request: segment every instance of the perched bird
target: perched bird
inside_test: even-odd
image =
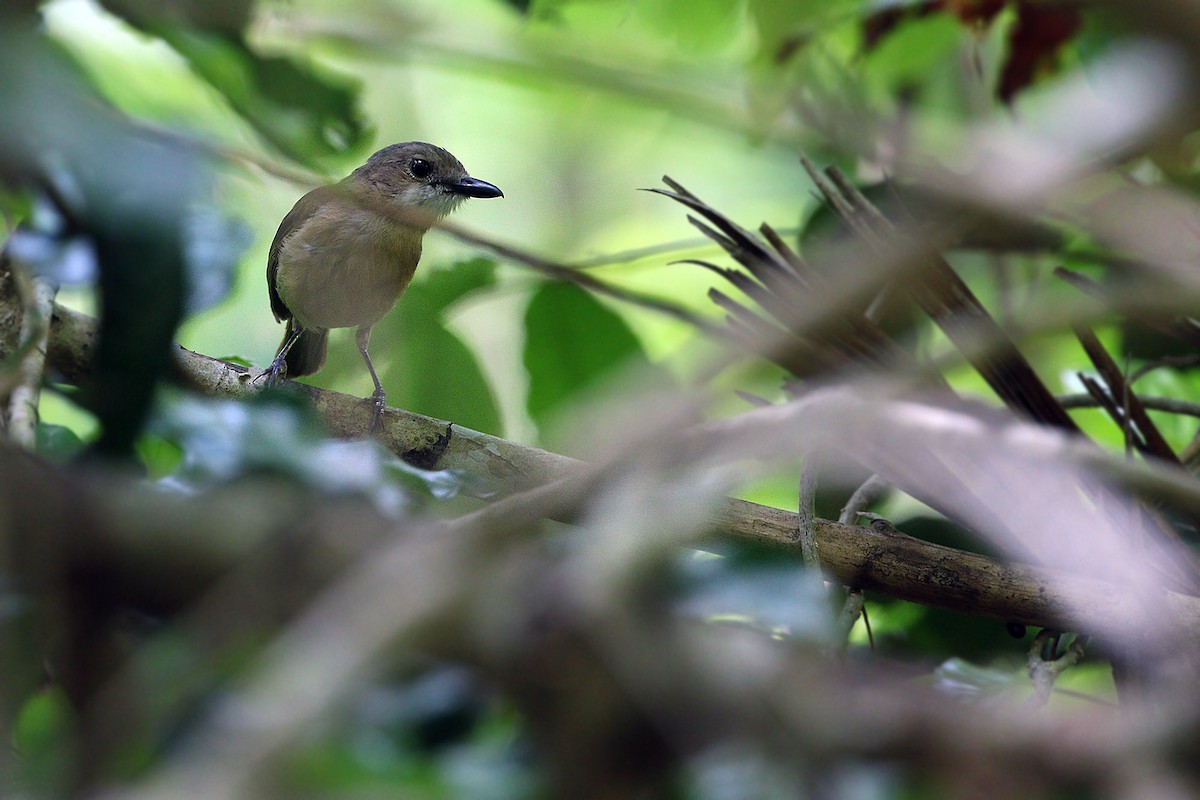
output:
[[[447,150],[424,142],[407,142],[388,146],[373,154],[364,165],[336,185],[314,189],[300,199],[282,221],[269,251],[267,278],[272,310],[278,322],[287,320],[287,330],[275,358],[266,373],[268,380],[314,374],[324,364],[330,328],[357,327],[357,344],[375,385],[372,430],[379,421],[386,395],[367,351],[372,328],[392,307],[410,283],[421,255],[423,235],[437,220],[454,210],[466,197],[491,198],[504,196],[496,185],[469,176],[462,164]]]

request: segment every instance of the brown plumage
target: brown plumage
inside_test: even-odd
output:
[[[271,307],[277,320],[287,322],[286,334],[267,373],[270,380],[313,374],[325,361],[329,329],[355,326],[358,346],[375,385],[376,423],[386,397],[367,351],[371,328],[390,310],[410,282],[421,255],[422,236],[429,227],[468,197],[490,198],[504,196],[495,185],[470,177],[460,162],[445,149],[422,142],[409,142],[385,147],[338,184],[317,188],[304,195],[283,219],[269,251],[267,273]]]

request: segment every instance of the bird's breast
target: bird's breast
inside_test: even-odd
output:
[[[339,209],[338,213],[314,215],[283,242],[280,249],[276,285],[280,296],[297,321],[305,328],[329,328],[373,325],[389,311],[411,280],[421,254],[422,231],[395,224],[362,209]]]

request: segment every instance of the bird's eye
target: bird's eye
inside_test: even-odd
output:
[[[413,159],[410,164],[409,170],[413,176],[419,179],[423,179],[428,177],[432,173],[433,169],[432,165],[428,161],[421,159]]]

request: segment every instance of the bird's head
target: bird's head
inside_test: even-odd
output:
[[[365,164],[353,173],[352,180],[365,184],[398,205],[415,208],[439,218],[449,213],[468,197],[483,198],[503,197],[502,191],[493,184],[471,177],[457,158],[443,148],[423,142],[407,142],[388,146],[374,153]]]

